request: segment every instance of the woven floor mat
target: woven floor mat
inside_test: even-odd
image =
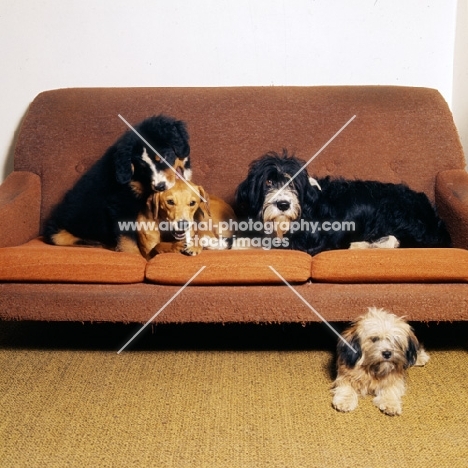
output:
[[[316,324],[306,331],[278,329],[272,334],[262,327],[258,335],[269,336],[268,346],[255,348],[248,338],[246,346],[229,346],[226,328],[221,331],[228,346],[209,349],[209,338],[198,337],[199,349],[184,349],[184,338],[172,330],[173,346],[155,346],[153,350],[142,344],[116,354],[121,344],[117,339],[112,350],[109,326],[105,329],[106,345],[99,349],[97,332],[93,331],[87,345],[77,346],[77,336],[85,339],[79,325],[36,324],[16,325],[0,322],[0,467],[172,467],[177,468],[220,467],[370,467],[463,467],[468,459],[468,357],[465,345],[449,337],[441,344],[426,336],[426,347],[432,357],[426,368],[410,368],[407,394],[403,401],[403,414],[397,418],[384,415],[372,404],[372,398],[362,398],[354,413],[340,414],[331,407],[330,387],[334,371],[334,339]],[[306,347],[304,343],[325,334],[324,345]],[[238,328],[232,343],[255,332]],[[165,342],[162,329],[158,328],[149,340]],[[188,348],[194,348],[193,327],[188,334],[193,337]],[[122,326],[116,334],[133,331]],[[63,327],[68,330],[69,350]]]

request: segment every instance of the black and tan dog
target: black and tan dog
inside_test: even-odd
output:
[[[232,244],[233,233],[231,220],[236,221],[233,209],[220,198],[206,193],[203,187],[178,179],[172,187],[163,192],[158,192],[149,197],[146,207],[138,217],[138,233],[140,252],[148,259],[158,254],[165,253],[178,252],[191,256],[199,254],[204,248],[210,250],[222,250],[229,249]]]
[[[146,119],[134,128],[149,144],[147,144],[131,130],[127,131],[78,181],[74,187],[67,193],[61,203],[55,207],[44,229],[44,240],[50,244],[66,246],[99,245],[118,251],[139,252],[136,232],[132,230],[122,232],[119,227],[119,222],[135,222],[139,212],[144,210],[148,197],[155,191],[162,191],[173,186],[178,172],[187,179],[191,179],[189,137],[184,123],[167,116],[161,115]],[[158,151],[159,155],[154,152],[151,147]]]

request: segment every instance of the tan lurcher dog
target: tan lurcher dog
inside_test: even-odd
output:
[[[198,255],[204,248],[214,250],[222,250],[229,249],[232,242],[233,232],[230,226],[236,219],[233,209],[219,197],[209,196],[201,186],[178,179],[173,187],[163,192],[156,192],[148,200],[146,210],[140,214],[137,221],[146,228],[140,229],[138,233],[139,247],[143,256],[148,259],[160,253],[178,252],[188,255]]]

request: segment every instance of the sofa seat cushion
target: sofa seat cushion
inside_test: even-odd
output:
[[[323,252],[313,257],[312,262],[311,275],[312,281],[319,282],[342,283],[404,283],[413,282],[417,283],[434,282],[468,282],[468,251],[463,249],[418,249],[380,249],[354,250],[339,250]]]
[[[106,283],[110,284],[125,283],[138,283],[144,280],[146,262],[140,255],[111,251],[101,248],[75,247],[63,247],[49,245],[43,242],[41,238],[36,238],[25,244],[19,246],[0,248],[0,281],[57,282],[80,283]]]
[[[202,251],[199,255],[192,257],[177,253],[170,253],[158,255],[148,262],[146,270],[146,279],[154,283],[172,285],[183,285],[204,266],[203,271],[193,280],[192,284],[204,285],[267,284],[285,284],[269,267],[271,266],[289,283],[302,283],[310,279],[310,273],[311,257],[304,252],[279,250],[259,250]]]

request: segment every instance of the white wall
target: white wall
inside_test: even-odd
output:
[[[15,133],[30,101],[41,91],[61,87],[115,86],[184,86],[390,84],[433,87],[439,89],[448,102],[452,102],[455,31],[457,0],[198,0],[124,0],[2,0],[0,8],[0,122],[0,182],[12,169],[12,149]]]
[[[459,132],[461,140],[465,150],[465,154],[468,155],[468,0],[459,0],[457,14],[455,43],[454,60],[453,97],[453,103],[452,108],[454,116]]]

